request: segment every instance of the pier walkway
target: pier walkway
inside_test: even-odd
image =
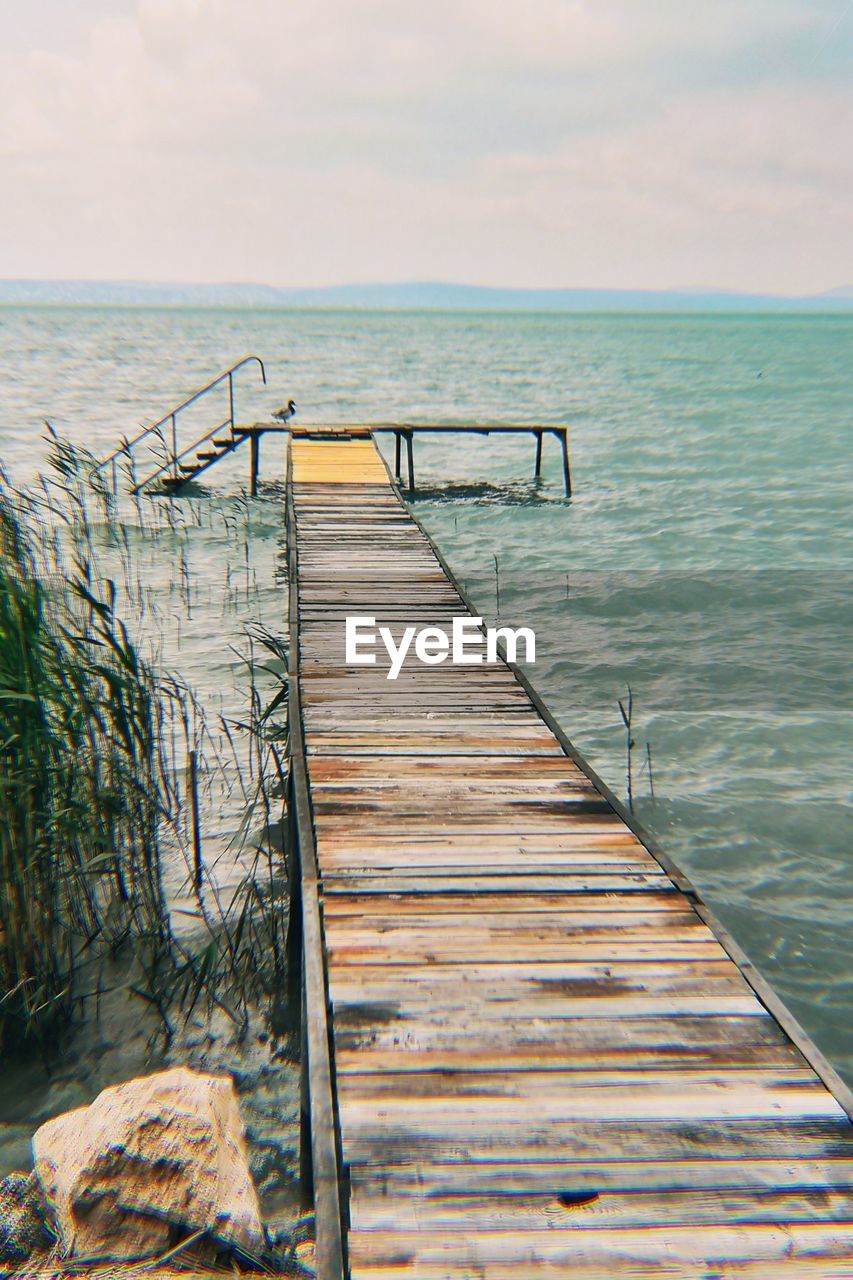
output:
[[[410,654],[395,682],[380,649],[376,667],[349,667],[344,660],[344,618],[366,614],[399,633],[405,624],[449,626],[469,608],[426,535],[403,504],[371,439],[292,440],[287,473],[291,604],[291,809],[300,856],[307,1141],[310,1128],[320,1280],[440,1280],[445,1276],[497,1280],[660,1278],[781,1280],[853,1277],[853,1132],[850,1094],[681,875],[634,833],[623,810],[573,751],[521,677],[508,666],[423,665]]]

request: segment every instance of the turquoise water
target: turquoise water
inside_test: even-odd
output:
[[[634,793],[639,817],[693,879],[832,1061],[853,1081],[853,864],[850,809],[851,492],[850,445],[853,410],[853,317],[595,316],[296,313],[252,311],[7,309],[1,311],[0,455],[14,477],[31,480],[43,463],[40,417],[100,453],[239,356],[254,350],[268,361],[268,389],[247,369],[238,392],[238,417],[251,421],[294,396],[302,419],[490,419],[569,422],[575,495],[563,500],[557,445],[546,439],[543,483],[532,484],[533,443],[526,438],[418,438],[414,449],[419,495],[414,508],[485,615],[534,625],[539,643],[533,681],[567,732],[616,792],[626,793],[625,738],[615,701],[631,686],[635,701]],[[252,584],[239,615],[221,606],[222,541],[197,539],[193,556],[207,586],[196,602],[191,632],[169,633],[163,655],[197,688],[222,694],[223,651],[255,609],[275,624],[282,445],[269,437],[261,448],[265,485],[252,518]],[[214,507],[239,507],[248,460],[241,453],[205,476]],[[149,556],[144,571],[154,592],[173,568]],[[654,799],[645,764],[647,741],[653,761]],[[185,429],[201,431],[212,422],[201,415]],[[237,688],[239,662],[225,668]]]

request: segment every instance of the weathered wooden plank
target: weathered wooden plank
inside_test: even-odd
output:
[[[391,763],[384,757],[345,760],[317,758],[311,765],[312,788],[345,780],[350,783],[366,781],[372,784],[387,781],[398,784],[404,779],[416,781],[417,785],[423,785],[425,781],[435,779],[442,783],[459,781],[459,764],[440,758],[426,758],[414,757]],[[474,754],[465,766],[465,779],[484,783],[489,780],[505,785],[540,785],[554,779],[591,785],[578,768],[564,757],[536,756],[504,761],[488,755],[480,756]],[[628,834],[641,847],[632,832]]]
[[[546,751],[559,754],[560,748],[538,732],[525,738],[518,736],[512,741],[502,741],[480,735],[474,731],[465,735],[455,732],[446,734],[442,739],[437,733],[430,738],[414,733],[403,733],[390,730],[380,744],[372,734],[326,732],[321,734],[315,728],[307,750],[312,759],[317,753],[350,757],[361,755],[383,755],[396,757],[414,755],[466,756],[479,745],[493,755],[511,757]]]
[[[636,913],[639,904],[632,895],[596,891],[559,895],[533,895],[513,894],[511,884],[508,892],[483,898],[478,895],[460,896],[420,895],[414,898],[394,898],[351,895],[334,895],[326,899],[325,906],[326,919],[344,922],[350,920],[369,921],[371,926],[378,929],[446,917],[465,922],[475,915],[483,921],[495,916],[501,919],[564,912],[570,917],[573,913],[606,912],[617,919],[624,913]],[[661,913],[667,917],[684,912],[684,896],[666,889],[659,892],[652,891],[642,899],[642,910],[647,919]],[[728,963],[728,971],[736,973],[736,969]]]
[[[452,859],[438,858],[431,863],[416,850],[399,853],[353,847],[351,854],[325,854],[322,860],[323,872],[331,873],[340,870],[364,874],[401,870],[422,873],[432,866],[439,877],[476,872],[547,874],[569,873],[586,877],[634,875],[649,870],[647,863],[618,860],[611,855],[598,857],[594,852],[581,853],[563,852],[536,855],[509,851],[489,855],[475,851],[460,852]],[[606,895],[606,902],[615,911],[625,906],[615,891],[598,890]],[[663,883],[662,891],[656,893],[655,903],[660,903],[671,890]]]
[[[496,1073],[490,1076],[457,1072],[450,1078],[428,1073],[386,1072],[340,1080],[338,1088],[339,1103],[355,1124],[369,1128],[381,1117],[396,1125],[410,1125],[420,1131],[453,1133],[457,1123],[463,1131],[528,1121],[538,1126],[564,1121],[672,1119],[672,1074],[639,1069],[619,1072],[572,1072],[559,1079],[552,1073]],[[761,1116],[798,1119],[822,1116],[844,1119],[843,1110],[809,1069],[739,1071],[741,1070],[686,1070],[679,1078],[679,1108],[685,1118],[750,1118]],[[853,1134],[847,1154],[853,1156]]]
[[[472,811],[495,808],[538,813],[544,809],[563,814],[563,805],[586,804],[591,811],[607,813],[611,810],[586,782],[573,778],[533,780],[508,776],[504,785],[490,777],[479,778],[474,770],[466,777],[438,773],[421,776],[411,766],[418,756],[401,761],[403,775],[395,780],[378,777],[369,780],[340,777],[335,779],[317,779],[315,790],[319,803],[344,800],[359,803],[369,800],[401,812],[407,812],[414,808],[435,807],[441,809],[465,803]],[[441,761],[442,733],[457,733],[457,725],[446,725],[437,733],[428,735],[434,740],[435,755],[422,760],[426,765]],[[323,766],[334,768],[334,762],[323,757]],[[541,756],[533,755],[525,759],[541,760]]]
[[[851,1224],[849,1189],[802,1188],[788,1189],[782,1187],[661,1192],[600,1193],[580,1205],[569,1189],[557,1196],[546,1193],[508,1196],[466,1194],[441,1197],[434,1195],[404,1198],[368,1197],[359,1191],[351,1197],[351,1225],[355,1231],[479,1232],[504,1230],[539,1231],[567,1228],[584,1232],[619,1227],[712,1226],[750,1224],[781,1225],[812,1222]]]
[[[506,919],[498,912],[461,920],[453,916],[438,915],[420,920],[391,921],[377,928],[372,920],[365,923],[352,918],[330,917],[326,922],[327,937],[338,947],[378,944],[384,949],[398,946],[401,960],[409,948],[420,950],[425,946],[455,945],[461,940],[480,946],[489,944],[499,953],[503,945],[514,949],[525,948],[529,943],[542,944],[581,940],[606,941],[613,939],[660,941],[664,945],[674,942],[713,940],[713,935],[696,918],[686,912],[657,913],[649,917],[641,911],[619,912],[587,910],[575,913],[528,913]]]
[[[440,1021],[451,1025],[461,1019],[476,1019],[481,1030],[491,1023],[514,1026],[523,1018],[535,1018],[538,1022],[547,1021],[622,1017],[633,1018],[747,1016],[763,1017],[763,1010],[753,997],[728,993],[679,995],[669,992],[659,996],[644,994],[629,996],[606,993],[599,998],[588,996],[573,1000],[569,997],[541,995],[528,1011],[514,1002],[509,1005],[495,997],[485,1002],[475,994],[460,992],[429,1000],[427,992],[420,1002],[412,997],[392,996],[383,999],[372,993],[364,992],[361,999],[335,1000],[335,1020],[339,1030],[358,1029],[368,1032],[377,1021],[394,1027],[404,1036],[412,1024],[417,1030]]]
[[[517,1161],[513,1162],[354,1164],[349,1172],[353,1190],[372,1198],[383,1197],[397,1201],[412,1196],[434,1195],[442,1198],[470,1194],[503,1197],[532,1192],[545,1195],[671,1191],[745,1189],[853,1189],[853,1158],[795,1159],[784,1161],[769,1159],[731,1160],[684,1159],[656,1162],[638,1156],[623,1162],[603,1160],[560,1162]]]
[[[575,882],[582,880],[590,887],[577,891],[586,909],[593,910],[592,897],[598,897],[599,909],[607,908],[616,913],[630,909],[630,902],[624,899],[623,888],[629,890],[636,885],[630,878],[646,873],[645,864],[617,863],[605,860],[591,862],[588,858],[581,862],[569,855],[530,856],[511,862],[509,858],[496,858],[492,866],[484,856],[471,855],[465,862],[459,861],[447,867],[440,863],[435,865],[435,876],[439,880],[490,874],[507,877],[505,889],[511,892],[516,877],[520,874],[551,877],[569,874]],[[333,876],[339,872],[363,877],[388,874],[423,875],[429,868],[422,862],[377,855],[370,860],[354,851],[348,866],[341,855],[326,857],[322,863],[323,875]],[[654,877],[652,911],[668,896],[673,899],[673,908],[683,904],[666,878],[651,872]],[[490,898],[483,898],[484,915],[495,914]],[[373,901],[374,907],[379,904],[375,895],[372,900],[363,895],[362,901]],[[560,899],[560,905],[567,905],[565,893]],[[508,896],[505,892],[498,895],[502,902]]]
[[[606,1280],[617,1280],[628,1276],[633,1280],[708,1280],[709,1274],[715,1280],[780,1280],[779,1262],[715,1262],[713,1270],[688,1262],[640,1263],[630,1260],[624,1262],[608,1260]],[[460,1263],[450,1274],[470,1280],[529,1280],[531,1275],[546,1277],[550,1280],[605,1280],[600,1264],[564,1263],[541,1259],[533,1272],[523,1264],[479,1260],[474,1269]],[[376,1267],[360,1261],[350,1270],[352,1280],[372,1280],[376,1276],[386,1280],[411,1280],[414,1275],[420,1280],[448,1280],[447,1264],[427,1265],[401,1253],[393,1264],[380,1264]],[[850,1280],[850,1264],[842,1259],[816,1258],[803,1260],[792,1256],[785,1264],[784,1277],[794,1280]]]
[[[485,856],[471,853],[465,860],[459,858],[449,866],[438,860],[432,869],[437,883],[474,876],[506,877],[506,890],[511,891],[518,875],[547,877],[570,876],[582,901],[592,909],[592,898],[597,896],[599,908],[617,912],[631,908],[622,895],[637,888],[636,876],[648,875],[653,883],[644,882],[653,897],[652,910],[667,896],[673,899],[672,906],[684,906],[671,882],[657,870],[651,870],[643,863],[621,863],[603,859],[593,861],[589,855],[581,860],[569,854],[516,856],[514,861],[510,855],[496,856],[492,862]],[[331,878],[337,875],[422,877],[431,869],[422,859],[390,856],[380,852],[370,856],[369,851],[354,848],[348,863],[342,855],[326,855],[321,864],[324,875]],[[488,898],[483,898],[484,914],[496,914]],[[589,886],[586,890],[580,888],[581,882]],[[372,903],[378,905],[375,894]]]
[[[370,1038],[341,1033],[337,1038],[336,1067],[339,1079],[343,1075],[406,1071],[448,1073],[458,1072],[547,1071],[565,1073],[568,1060],[574,1069],[620,1070],[643,1066],[676,1072],[687,1066],[711,1068],[767,1068],[805,1062],[802,1056],[791,1044],[763,1042],[744,1032],[723,1042],[717,1037],[701,1039],[694,1034],[678,1039],[650,1036],[644,1040],[635,1029],[624,1040],[606,1032],[596,1036],[593,1029],[585,1029],[584,1036],[540,1038],[538,1042],[508,1040],[509,1027],[500,1044],[476,1044],[470,1041],[450,1045],[410,1043],[374,1046]],[[677,1096],[675,1081],[672,1092]]]
[[[393,1264],[411,1250],[413,1258],[424,1262],[435,1261],[443,1264],[491,1259],[531,1263],[548,1256],[554,1260],[605,1263],[611,1260],[649,1261],[663,1258],[695,1262],[707,1265],[721,1261],[784,1260],[791,1255],[845,1258],[850,1263],[853,1240],[853,1219],[826,1224],[789,1224],[728,1227],[725,1222],[710,1228],[666,1227],[659,1229],[604,1228],[592,1239],[589,1232],[578,1233],[573,1227],[518,1232],[511,1230],[447,1235],[441,1232],[353,1232],[350,1238],[352,1263],[357,1265],[360,1259]]]
[[[519,812],[511,807],[490,811],[473,811],[467,806],[437,814],[432,822],[427,808],[403,812],[381,805],[367,803],[363,806],[351,806],[343,812],[330,805],[317,815],[317,825],[326,835],[350,831],[369,835],[377,830],[392,836],[408,837],[433,831],[440,837],[460,827],[471,835],[490,836],[510,833],[521,843],[531,836],[559,835],[562,827],[561,815],[549,813],[546,808],[537,813]],[[573,830],[579,834],[604,834],[620,831],[618,818],[603,812],[591,811],[577,806],[573,814]],[[658,863],[656,873],[664,874]],[[352,824],[346,824],[348,815]]]
[[[661,1099],[672,1092],[673,1078],[670,1071],[644,1067],[616,1071],[594,1070],[569,1070],[563,1075],[547,1072],[444,1073],[424,1072],[388,1072],[344,1076],[339,1083],[339,1096],[359,1103],[388,1099],[392,1105],[403,1106],[429,1098],[431,1105],[440,1107],[446,1098],[460,1105],[498,1104],[508,1098],[520,1103],[541,1100],[564,1104],[568,1096],[584,1117],[584,1100],[616,1102],[621,1106],[625,1096],[630,1102],[619,1114],[629,1117],[634,1097]],[[688,1098],[701,1096],[727,1104],[731,1098],[740,1099],[755,1095],[770,1103],[781,1097],[825,1095],[817,1074],[810,1067],[793,1065],[773,1068],[681,1068],[678,1079]],[[430,1108],[424,1108],[424,1119],[428,1122]]]
[[[645,1119],[597,1118],[591,1121],[554,1119],[539,1120],[527,1114],[514,1123],[497,1115],[479,1125],[467,1117],[456,1117],[454,1126],[431,1119],[430,1125],[405,1117],[410,1122],[374,1121],[348,1116],[342,1125],[343,1157],[348,1163],[396,1162],[403,1158],[414,1160],[559,1160],[569,1150],[573,1159],[588,1161],[606,1152],[611,1160],[628,1160],[639,1150],[650,1160],[759,1158],[835,1158],[853,1151],[844,1122],[832,1117],[798,1118],[776,1117],[763,1114],[735,1119],[686,1114],[677,1121],[658,1115]]]
[[[354,1026],[373,1015],[376,1020],[409,1020],[422,1023],[432,1011],[436,1016],[467,1011],[481,1023],[491,1020],[630,1016],[641,1017],[689,1016],[706,1017],[723,1013],[757,1017],[761,1007],[746,987],[735,985],[736,979],[681,978],[665,975],[651,979],[579,978],[573,981],[563,980],[551,988],[539,982],[514,980],[502,991],[499,979],[480,978],[467,981],[460,972],[458,981],[433,984],[422,966],[420,982],[361,978],[367,967],[346,966],[332,970],[332,998],[339,1015],[339,1026]],[[370,970],[381,975],[382,965]]]
[[[624,937],[713,938],[711,931],[685,905],[683,899],[674,894],[672,910],[647,913],[635,898],[632,906],[629,894],[618,890],[619,909],[614,909],[606,895],[584,895],[582,909],[572,910],[570,895],[554,910],[544,909],[537,913],[493,910],[484,898],[482,913],[473,916],[464,912],[398,916],[390,909],[387,919],[373,915],[366,919],[332,913],[327,921],[327,932],[333,932],[339,942],[381,937],[387,941],[419,939],[425,934],[433,938],[475,937],[479,935],[504,940],[553,937],[568,938],[580,933],[585,936],[608,937],[615,931]]]
[[[512,807],[474,812],[468,807],[458,814],[455,810],[437,814],[431,822],[428,807],[402,812],[387,806],[374,804],[369,806],[349,806],[347,812],[335,812],[333,807],[328,808],[319,816],[318,827],[324,828],[324,835],[353,834],[360,831],[367,835],[384,833],[406,839],[427,837],[444,838],[457,829],[470,836],[487,837],[512,836],[520,845],[535,837],[559,837],[565,834],[565,818],[572,816],[571,828],[574,835],[596,835],[619,834],[623,829],[617,815],[595,810],[591,812],[577,805],[572,813],[550,813],[545,806],[537,812],[520,811]]]
[[[623,892],[642,893],[649,889],[659,891],[660,884],[667,881],[662,875],[643,872],[619,877],[600,876],[596,877],[573,876],[567,873],[535,875],[520,870],[516,873],[485,875],[479,873],[447,875],[441,878],[413,873],[406,875],[401,871],[393,875],[353,873],[323,874],[324,894],[342,893],[349,895],[355,893],[381,895],[395,894],[406,895],[445,893],[481,894],[506,893],[510,882],[521,893],[568,893],[574,891],[586,893],[597,888],[603,891],[609,888]],[[713,936],[708,930],[707,936],[710,940]]]
[[[379,831],[368,835],[324,835],[318,842],[323,853],[341,853],[351,849],[357,853],[360,848],[386,851],[417,852],[434,856],[437,861],[443,861],[445,855],[486,849],[490,852],[508,851],[512,854],[544,854],[558,852],[602,854],[609,851],[626,858],[637,856],[645,859],[647,852],[631,833],[621,828],[609,825],[603,830],[588,831],[576,829],[579,824],[573,822],[570,828],[542,834],[534,833],[521,841],[513,832],[493,832],[487,840],[462,828],[451,833],[424,831],[412,833],[403,840],[384,837]],[[655,867],[660,865],[652,858]]]
[[[340,779],[363,780],[413,778],[433,777],[457,779],[459,775],[459,763],[438,758],[425,760],[416,757],[393,765],[381,756],[371,759],[362,759],[347,761],[317,759],[311,773],[317,784]],[[482,780],[491,779],[498,782],[531,780],[535,782],[553,778],[589,782],[573,763],[562,757],[541,756],[506,762],[486,754],[474,753],[466,767],[466,775]]]
[[[485,1055],[498,1064],[512,1061],[514,1053],[539,1061],[558,1058],[579,1068],[589,1065],[590,1055],[602,1053],[602,1069],[607,1069],[603,1058],[609,1051],[620,1066],[631,1052],[660,1051],[666,1059],[689,1055],[690,1046],[720,1050],[720,1065],[725,1064],[727,1046],[745,1044],[772,1046],[787,1043],[774,1021],[765,1014],[718,1014],[713,1017],[668,1014],[649,1017],[607,1016],[606,1009],[600,1017],[520,1019],[512,1014],[477,1023],[468,1015],[436,1019],[388,1015],[368,1029],[346,1028],[336,1021],[335,1038],[341,1052],[398,1053],[407,1060],[396,1065],[379,1068],[363,1066],[362,1070],[432,1069],[428,1058],[422,1063],[421,1055],[436,1054],[436,1069],[443,1069],[440,1059],[453,1061],[455,1070],[464,1069],[465,1056]]]
[[[468,1143],[476,1149],[491,1149],[493,1143],[515,1143],[517,1148],[553,1149],[561,1142],[582,1142],[593,1124],[602,1125],[599,1140],[612,1140],[609,1126],[622,1125],[636,1133],[645,1130],[643,1151],[649,1156],[661,1146],[660,1157],[697,1149],[689,1125],[701,1124],[709,1153],[717,1140],[761,1148],[762,1140],[771,1143],[770,1133],[797,1136],[811,1121],[845,1120],[838,1104],[823,1088],[793,1088],[783,1093],[744,1087],[732,1092],[679,1087],[679,1121],[672,1120],[672,1083],[660,1092],[598,1089],[560,1094],[539,1093],[534,1097],[473,1098],[464,1096],[422,1097],[353,1097],[346,1091],[341,1099],[341,1125],[347,1141],[358,1146],[385,1133],[391,1143],[394,1137],[428,1143]]]
[[[800,1274],[815,1277],[850,1275],[853,1246],[853,1220],[828,1224],[807,1223],[626,1228],[610,1227],[594,1233],[567,1228],[532,1231],[431,1232],[351,1231],[350,1236],[350,1263],[353,1280],[378,1276],[388,1280],[417,1277],[421,1280],[436,1280],[440,1276],[481,1277],[485,1280],[519,1280],[533,1275],[606,1278],[627,1275],[643,1280],[662,1277],[725,1278],[783,1277]]]
[[[440,716],[433,715],[427,722],[408,711],[391,719],[361,716],[357,724],[343,728],[325,711],[317,711],[316,716],[307,718],[312,724],[312,735],[317,741],[316,754],[329,755],[336,744],[362,745],[372,757],[385,755],[388,741],[407,747],[403,754],[418,756],[422,754],[443,758],[456,747],[462,748],[461,754],[470,755],[473,750],[499,757],[509,754],[550,755],[555,742],[533,719],[515,712],[510,716],[494,714],[464,714],[446,712]],[[494,738],[511,731],[515,742],[504,744]],[[384,724],[385,736],[380,733]]]
[[[389,734],[418,731],[418,719],[420,733],[438,737],[447,732],[476,732],[479,728],[497,732],[526,728],[537,731],[532,737],[539,739],[542,730],[522,703],[498,709],[488,700],[463,706],[449,704],[435,709],[432,720],[422,723],[426,706],[410,700],[397,704],[390,703],[380,709],[368,703],[331,702],[305,707],[305,724],[315,730],[330,730],[340,733],[342,720],[353,734],[371,732],[381,739],[382,730]],[[377,747],[381,752],[381,742]]]
[[[598,963],[588,961],[551,963],[539,961],[481,964],[431,965],[426,973],[423,965],[337,965],[332,962],[329,967],[330,992],[333,999],[394,999],[417,1000],[423,987],[439,1002],[447,988],[475,994],[482,1000],[516,1001],[523,1010],[531,1009],[534,1002],[554,994],[582,997],[613,993],[671,992],[692,994],[729,992],[744,993],[751,991],[742,977],[725,959],[652,964],[633,961]]]
[[[851,1265],[844,1257],[832,1258],[822,1255],[804,1259],[790,1255],[785,1259],[783,1271],[778,1260],[752,1262],[715,1260],[711,1271],[706,1264],[668,1260],[661,1262],[638,1262],[632,1259],[607,1259],[606,1273],[598,1262],[539,1260],[533,1270],[529,1264],[480,1259],[473,1268],[458,1262],[451,1274],[464,1280],[531,1280],[531,1276],[548,1280],[620,1280],[624,1277],[634,1280],[714,1280],[851,1280]],[[393,1262],[373,1265],[360,1259],[351,1269],[351,1280],[414,1280],[448,1280],[447,1263],[425,1264],[402,1251]]]

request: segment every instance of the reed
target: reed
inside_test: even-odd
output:
[[[73,555],[67,564],[56,531],[4,478],[0,479],[0,814],[0,1046],[7,1052],[30,1041],[45,1048],[83,995],[79,979],[87,967],[131,938],[153,956],[168,944],[168,921],[161,892],[157,843],[158,819],[168,800],[159,758],[160,706],[154,672],[142,661],[115,610],[115,585],[97,580],[88,557],[88,530],[84,508],[71,502],[64,520],[72,529]]]
[[[94,460],[47,427],[52,468],[35,492],[17,492],[0,472],[0,814],[6,822],[0,828],[0,1051],[31,1043],[46,1051],[78,1006],[98,1014],[104,960],[130,954],[128,992],[157,1009],[167,1040],[203,999],[227,1013],[245,1036],[253,1009],[279,1000],[285,963],[282,926],[288,897],[285,861],[286,653],[280,640],[259,626],[248,634],[248,653],[239,653],[250,679],[247,717],[211,725],[190,686],[162,668],[156,645],[146,662],[119,617],[119,600],[134,612],[136,629],[146,614],[162,628],[167,620],[144,583],[110,477],[91,476]],[[189,519],[171,503],[142,503],[130,496],[136,536],[174,565],[169,590],[177,603],[176,622],[190,617],[199,588],[190,571],[186,541],[200,520]],[[207,866],[201,834],[205,821],[237,787],[244,818],[228,852],[244,865],[240,883],[222,893],[214,865]],[[197,906],[199,934],[180,938],[169,927],[169,908],[160,885],[160,857],[184,858]],[[278,684],[266,706],[255,680],[262,670]],[[229,568],[226,590],[232,610],[241,592]],[[243,548],[246,604],[252,592],[247,540]],[[196,762],[194,781],[182,794],[183,763]]]
[[[632,768],[633,753],[636,743],[633,734],[633,724],[634,702],[632,689],[628,685],[626,702],[618,698],[617,703],[626,733],[626,781],[628,802],[630,812],[634,813],[633,766]]]

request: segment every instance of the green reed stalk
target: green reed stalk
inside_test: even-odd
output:
[[[30,1040],[46,1046],[59,1024],[71,1017],[76,993],[75,977],[83,960],[115,950],[128,937],[145,943],[152,954],[168,942],[168,926],[160,885],[156,832],[163,794],[159,753],[160,707],[153,673],[140,659],[115,611],[112,583],[98,584],[90,566],[91,540],[83,507],[72,504],[69,522],[77,559],[67,570],[50,528],[33,531],[34,510],[3,481],[0,485],[0,1044],[5,1052]]]

